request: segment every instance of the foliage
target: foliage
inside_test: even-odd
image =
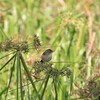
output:
[[[94,99],[98,100],[99,96],[100,81],[99,79],[100,75],[97,73],[100,73],[100,56],[99,58],[100,50],[99,52],[100,46],[99,42],[100,38],[100,12],[99,14],[100,8],[100,4],[99,0],[66,0],[60,0],[56,1],[52,0],[48,1],[46,0],[14,0],[13,2],[9,0],[0,0],[0,77],[0,100],[19,100],[17,99],[26,100],[45,100],[43,99],[50,100],[61,100]],[[40,63],[40,56],[45,49],[50,48],[54,50],[52,61],[47,63]]]

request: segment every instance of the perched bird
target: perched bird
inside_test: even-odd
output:
[[[48,49],[44,52],[43,53],[41,56],[41,62],[48,62],[52,59],[52,55],[53,51],[50,49]]]

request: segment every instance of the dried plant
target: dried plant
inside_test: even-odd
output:
[[[100,74],[99,76],[95,76],[97,77],[91,79],[86,83],[84,87],[79,89],[78,93],[81,99],[92,100],[99,100],[100,96]]]

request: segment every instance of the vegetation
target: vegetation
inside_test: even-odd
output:
[[[0,0],[0,100],[99,100],[100,96],[100,56],[99,58],[100,53],[99,48],[100,50],[100,42],[99,44],[100,36],[100,0],[60,0],[56,1],[52,0],[12,0],[14,1],[8,0]],[[51,48],[54,51],[52,59],[50,62],[42,63],[40,61],[40,56],[47,48]]]

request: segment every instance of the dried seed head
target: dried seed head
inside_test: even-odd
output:
[[[40,41],[37,35],[35,34],[33,37],[33,45],[35,49],[38,49],[41,45]]]

